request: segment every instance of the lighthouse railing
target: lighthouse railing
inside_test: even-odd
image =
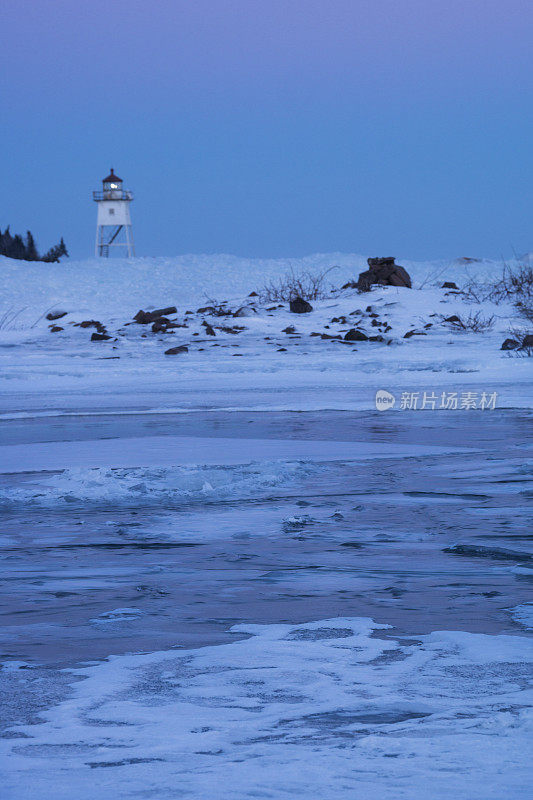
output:
[[[129,201],[133,200],[133,194],[131,191],[121,190],[111,190],[109,191],[93,191],[93,200],[98,202],[105,200],[125,200]]]

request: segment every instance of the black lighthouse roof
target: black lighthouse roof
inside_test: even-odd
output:
[[[121,181],[123,180],[116,175],[115,176],[113,168],[111,168],[110,174],[105,178],[103,180],[104,183],[110,183],[123,182]]]

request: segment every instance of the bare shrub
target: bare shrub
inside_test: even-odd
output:
[[[260,299],[264,302],[289,302],[297,297],[307,300],[316,300],[325,299],[334,289],[333,285],[326,285],[326,276],[336,267],[332,267],[317,274],[306,271],[296,272],[292,269],[282,277],[272,280],[265,284],[259,292]]]
[[[516,307],[520,315],[520,316],[524,317],[527,321],[533,323],[533,306],[521,303],[517,303]]]
[[[509,357],[533,357],[533,345],[525,344],[523,343],[527,341],[526,336],[529,340],[533,334],[531,329],[513,327],[509,329],[509,337],[520,344],[518,347],[508,352]]]
[[[441,316],[441,320],[450,330],[457,331],[466,331],[478,333],[489,331],[494,327],[494,316],[484,317],[481,312],[471,313],[466,317],[457,316],[447,319]]]
[[[501,279],[492,284],[482,284],[471,280],[465,287],[464,292],[466,298],[478,303],[486,301],[497,303],[507,299],[514,301],[517,306],[524,305],[529,306],[533,300],[533,267],[523,264],[512,267],[504,265]]]

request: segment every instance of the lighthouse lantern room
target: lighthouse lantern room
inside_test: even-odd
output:
[[[112,167],[110,173],[103,181],[103,191],[93,191],[93,198],[97,205],[97,225],[95,255],[102,257],[108,257],[110,253],[110,248],[122,248],[122,254],[131,257],[135,255],[129,206],[133,198],[132,192],[123,189],[123,181],[114,172]],[[120,249],[116,252],[121,253]]]

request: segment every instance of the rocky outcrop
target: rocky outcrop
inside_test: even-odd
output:
[[[182,346],[177,346],[169,349],[165,351],[165,355],[173,355],[177,354],[186,353],[188,352],[188,347],[185,345],[180,345]]]
[[[368,258],[367,262],[369,266],[368,270],[360,274],[356,286],[359,291],[369,291],[372,285],[389,285],[410,288],[412,287],[410,276],[404,268],[395,263],[395,257],[383,257],[381,258]]]

